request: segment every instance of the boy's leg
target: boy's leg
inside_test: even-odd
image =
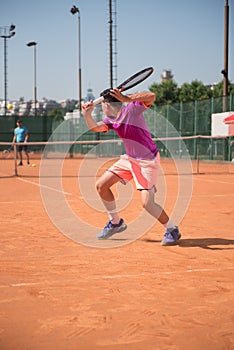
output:
[[[154,196],[155,192],[154,187],[149,190],[141,190],[141,195],[143,207],[147,210],[147,212],[157,219],[161,224],[165,227],[166,231],[164,238],[162,241],[162,245],[172,245],[176,243],[181,236],[179,232],[178,227],[172,223],[164,209],[158,204],[154,202]]]
[[[158,220],[162,225],[166,225],[169,220],[169,218],[168,216],[164,210],[159,204],[155,203],[154,199],[155,191],[153,186],[151,189],[147,190],[141,190],[141,197],[143,206],[147,211],[150,214]]]
[[[119,181],[119,177],[116,175],[110,172],[106,171],[100,178],[96,183],[96,188],[99,195],[100,196],[110,218],[114,224],[118,224],[120,219],[117,211],[116,206],[115,198],[112,191],[111,192],[111,187]]]
[[[119,216],[118,212],[116,208],[116,204],[115,199],[113,193],[110,188],[119,181],[119,177],[111,172],[105,172],[101,177],[96,184],[96,188],[100,196],[109,216],[110,220],[101,232],[97,236],[98,239],[106,239],[112,236],[113,234],[124,231],[127,227],[123,220]]]

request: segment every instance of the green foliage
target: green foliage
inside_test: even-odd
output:
[[[220,82],[213,87],[213,95],[211,96],[215,97],[219,97],[223,96],[223,81]],[[228,83],[228,93],[229,95],[234,94],[234,85],[230,83],[230,80]]]
[[[160,104],[173,103],[178,101],[178,88],[177,84],[172,80],[174,79],[170,79],[165,81],[160,84],[156,83],[153,83],[150,88],[150,91],[155,93],[156,95],[157,104]]]
[[[53,121],[60,121],[64,119],[63,117],[63,113],[61,109],[55,109],[51,110],[48,114],[50,116],[51,116]]]
[[[177,84],[172,78],[161,83],[153,83],[148,89],[156,94],[156,98],[155,105],[169,104],[183,102],[197,101],[202,100],[209,99],[213,97],[218,97],[223,96],[223,81],[220,82],[212,88],[210,87],[212,86],[204,85],[202,81],[194,80],[190,83],[184,83],[179,88]],[[228,95],[234,94],[234,85],[229,82],[228,85]]]
[[[179,96],[179,101],[185,102],[211,98],[212,96],[212,91],[210,87],[205,85],[200,81],[195,80],[190,83],[192,84],[186,83],[184,83],[179,89],[178,98]]]

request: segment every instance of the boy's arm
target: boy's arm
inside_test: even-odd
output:
[[[95,121],[92,116],[92,112],[94,107],[92,101],[85,103],[82,107],[83,114],[87,125],[92,132],[104,132],[108,131],[108,129],[107,125],[102,122],[103,121],[97,122]]]
[[[111,90],[110,94],[117,99],[122,102],[127,102],[127,103],[131,102],[136,101],[142,102],[146,107],[150,107],[155,100],[156,99],[156,95],[153,93],[149,91],[134,93],[135,94],[124,95],[121,93],[121,89],[113,88],[115,89]]]

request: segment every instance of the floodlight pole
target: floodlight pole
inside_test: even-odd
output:
[[[81,75],[81,37],[80,14],[80,10],[74,5],[71,9],[70,11],[73,15],[77,13],[78,15],[78,81],[79,93],[78,91],[79,97],[78,107],[81,113],[82,109],[82,92]]]
[[[113,88],[113,34],[112,27],[113,23],[112,18],[112,0],[109,0],[109,42],[110,60],[110,87]]]
[[[15,25],[11,24],[13,25],[9,26],[0,27],[0,31],[1,33],[3,30],[4,34],[2,35],[0,35],[0,37],[4,39],[4,114],[6,117],[7,113],[7,39],[9,39],[15,35],[15,33],[13,30],[15,29]],[[8,35],[7,33],[8,31]]]
[[[37,43],[33,41],[26,44],[29,47],[33,46],[34,48],[34,112],[35,118],[37,115],[37,66],[36,53],[36,49]]]
[[[228,51],[229,31],[229,7],[228,0],[226,0],[226,2],[224,10],[224,67],[222,71],[221,72],[223,75],[223,112],[225,112],[227,111],[227,107],[228,87]]]
[[[82,99],[81,90],[82,92],[81,83],[81,38],[80,21],[80,10],[78,13],[78,38],[79,56],[78,62],[79,66],[78,71],[79,69],[78,79],[79,77],[79,109],[81,112],[82,108]]]
[[[3,37],[4,41],[4,116],[6,116],[7,112],[7,37],[5,36]]]

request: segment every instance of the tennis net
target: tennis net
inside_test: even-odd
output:
[[[197,136],[162,138],[153,138],[160,152],[162,165],[165,174],[171,174],[176,173],[176,163],[181,162],[190,164],[186,169],[186,172],[190,172],[195,174],[220,172],[223,173],[234,173],[234,139],[230,137],[214,137],[197,135]],[[107,158],[109,159],[118,157],[125,152],[123,142],[118,139],[97,140],[99,139],[92,140],[35,142],[27,142],[27,149],[30,159],[30,163],[39,166],[42,159],[49,159],[54,160],[59,159],[64,161],[69,160],[70,165],[73,159],[75,161],[79,159]],[[1,170],[9,172],[16,176],[23,173],[22,168],[18,166],[19,159],[17,149],[17,144],[13,145],[7,141],[0,144]],[[23,152],[23,158],[25,158],[24,151]]]

